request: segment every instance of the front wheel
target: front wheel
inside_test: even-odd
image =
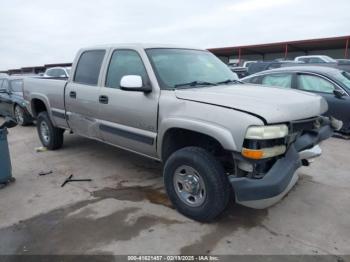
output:
[[[222,166],[208,151],[198,147],[187,147],[177,151],[171,155],[165,164],[164,171],[164,181],[167,193],[171,202],[178,211],[184,215],[192,219],[203,222],[207,222],[211,221],[221,214],[228,204],[230,197],[230,187],[229,182]]]
[[[55,150],[61,148],[63,144],[63,136],[64,130],[60,128],[54,127],[51,121],[47,112],[42,112],[38,115],[37,122],[37,128],[38,134],[42,144],[47,148],[50,150]]]

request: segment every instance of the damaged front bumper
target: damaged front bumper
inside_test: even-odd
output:
[[[332,136],[334,130],[339,128],[339,123],[327,118],[319,129],[305,132],[292,143],[283,157],[277,160],[263,178],[257,179],[245,177],[238,177],[233,175],[229,176],[229,180],[234,189],[236,202],[242,205],[258,209],[266,208],[276,203],[285,196],[298,180],[298,176],[295,171],[302,165],[302,160],[307,160],[318,156],[322,153],[321,149],[318,145],[320,142]]]

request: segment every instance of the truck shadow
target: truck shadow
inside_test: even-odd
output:
[[[118,182],[116,186],[101,188],[91,192],[91,198],[66,206],[51,211],[22,221],[9,227],[0,229],[0,254],[79,254],[86,253],[86,251],[109,243],[113,241],[130,241],[144,232],[151,234],[158,233],[151,228],[158,225],[176,227],[182,223],[185,228],[198,227],[198,231],[192,233],[198,235],[198,240],[184,246],[179,250],[183,254],[195,254],[210,253],[218,243],[238,230],[250,230],[257,227],[263,227],[262,222],[268,215],[268,210],[254,210],[233,204],[233,200],[225,212],[214,223],[204,224],[186,219],[175,220],[172,215],[174,211],[158,213],[154,210],[140,216],[131,224],[127,221],[128,217],[140,211],[140,206],[146,208],[149,203],[160,206],[156,210],[160,208],[173,209],[162,185],[162,169],[161,164],[148,159],[103,143],[75,136],[67,136],[64,150],[60,150],[54,153],[56,157],[66,157],[62,161],[68,166],[70,162],[65,161],[77,155],[81,157],[80,161],[89,168],[89,165],[101,165],[101,173],[106,165],[110,168],[118,169],[122,167],[130,170],[125,184],[117,174],[115,178]],[[109,214],[96,218],[91,218],[88,213],[74,218],[68,215],[84,208],[89,211],[89,207],[99,203],[107,199],[112,199],[123,201],[138,202],[137,206],[131,205],[122,209],[114,210]],[[155,182],[150,185],[145,185],[144,180],[150,178]],[[91,212],[96,212],[92,208]]]

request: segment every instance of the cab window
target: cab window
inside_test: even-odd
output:
[[[135,51],[131,50],[116,50],[112,55],[111,59],[106,78],[105,86],[112,88],[120,88],[120,82],[122,77],[128,75],[138,75],[142,77],[144,84],[147,80],[147,75],[146,70],[139,54]]]
[[[330,82],[318,76],[311,75],[305,74],[299,74],[297,80],[297,85],[298,89],[316,92],[331,93],[335,90],[335,86]]]
[[[261,84],[266,85],[277,87],[290,88],[291,88],[292,78],[292,74],[270,74],[272,75],[267,75],[262,77],[262,81]]]
[[[77,66],[74,78],[74,82],[82,84],[90,85],[95,86],[97,85],[101,67],[102,65],[103,59],[105,55],[105,50],[92,50],[90,51],[85,51],[80,57]]]

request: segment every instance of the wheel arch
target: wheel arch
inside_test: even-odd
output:
[[[32,116],[36,119],[39,114],[40,113],[45,111],[48,112],[50,115],[49,108],[50,108],[48,103],[45,98],[44,98],[40,96],[33,96],[31,100],[30,107]]]
[[[200,146],[204,147],[209,144],[225,151],[236,151],[236,145],[231,133],[226,129],[220,126],[212,125],[212,124],[195,120],[181,119],[168,119],[162,123],[163,128],[159,131],[159,135],[157,141],[157,150],[159,158],[164,162],[169,157],[171,153],[185,146]]]

